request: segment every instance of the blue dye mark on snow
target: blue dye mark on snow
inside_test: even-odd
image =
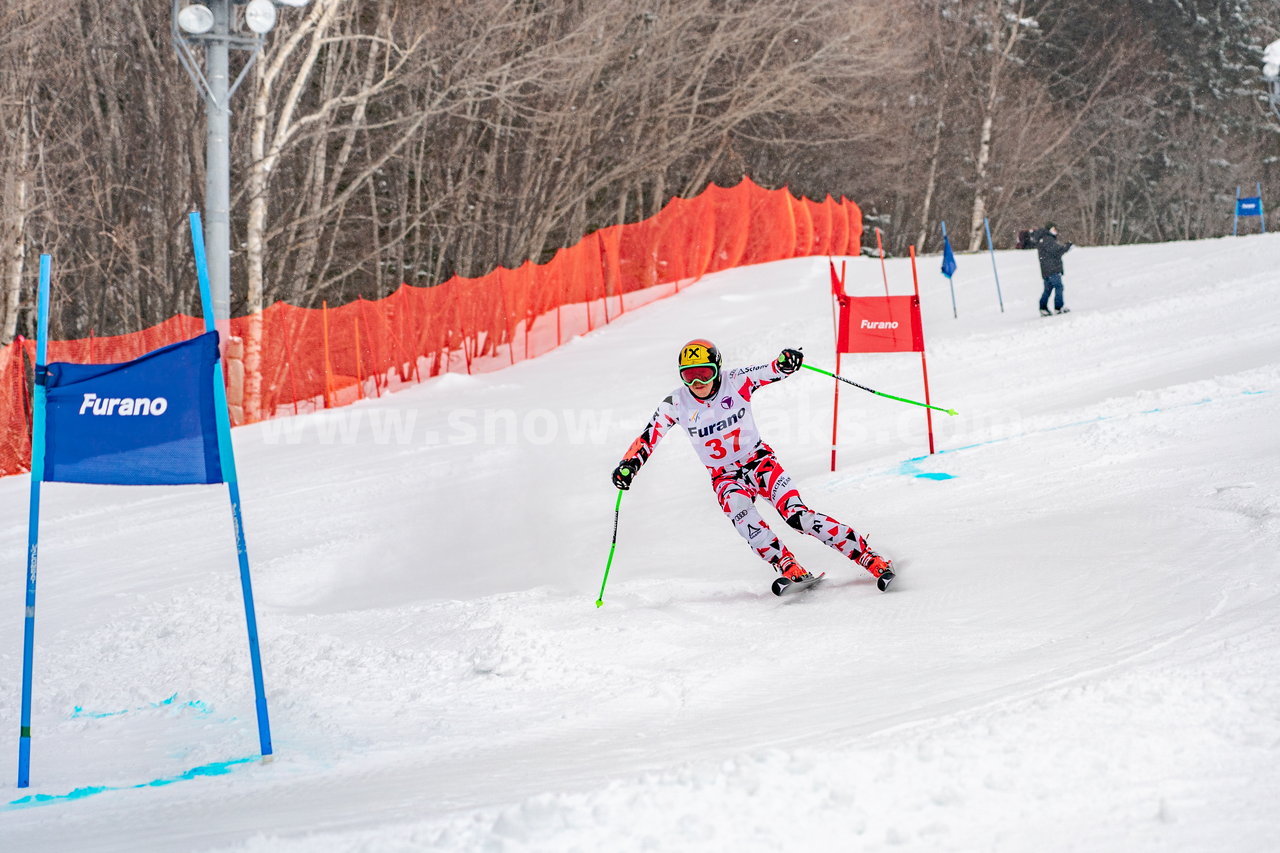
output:
[[[74,706],[70,719],[88,718],[99,719],[122,715],[130,712],[130,710],[137,711],[155,709],[171,706],[193,710],[200,714],[206,715],[212,712],[201,700],[191,700],[181,704],[176,703],[178,694],[176,693],[165,699],[132,709],[126,709],[115,711],[87,711],[81,706]]]
[[[182,781],[187,781],[202,777],[224,775],[229,774],[234,766],[257,760],[257,756],[221,762],[215,762],[203,765],[187,770],[175,777],[157,779],[136,787],[160,787]]]
[[[900,467],[898,473],[905,476],[913,476],[918,478],[934,480],[939,480],[954,479],[953,475],[945,473],[935,473],[925,472],[920,469],[919,463],[930,457],[918,457],[904,461]]]
[[[100,712],[85,712],[82,706],[75,706],[69,719],[88,718],[104,718],[128,713],[127,709],[118,711]]]
[[[954,475],[939,472],[935,473],[925,472],[919,467],[919,463],[931,457],[925,456],[909,459],[901,463],[896,473],[900,475],[932,480],[940,480],[955,479]],[[935,456],[963,451],[1005,442],[1017,438],[1025,438],[1029,433],[993,439],[960,447],[936,451]],[[1048,432],[1079,427],[1126,416],[1127,415],[1103,415],[1093,418],[1045,428],[1036,432]],[[1143,415],[1162,413],[1174,409],[1205,405],[1214,402],[1214,398],[1207,397],[1201,400],[1172,407],[1171,409],[1157,408],[1136,412]],[[1253,390],[1240,391],[1242,396],[1253,396],[1271,393],[1272,389]]]
[[[175,776],[155,779],[148,782],[123,786],[88,786],[75,789],[65,794],[34,794],[11,801],[0,810],[14,810],[77,800],[106,792],[166,786],[181,781],[187,781],[202,777],[216,776],[229,774],[235,766],[259,760],[256,756],[220,762],[214,762],[189,769]]]

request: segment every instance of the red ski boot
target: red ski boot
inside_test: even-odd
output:
[[[855,557],[854,561],[868,570],[877,580],[877,586],[882,591],[886,591],[895,576],[892,566],[892,561],[886,560],[874,552],[867,546],[866,549]]]
[[[789,591],[791,587],[800,588],[809,585],[818,579],[797,563],[792,555],[786,554],[777,562],[776,567],[782,575],[772,583],[772,590],[774,594],[780,596]]]

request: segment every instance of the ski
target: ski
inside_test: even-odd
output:
[[[817,584],[825,578],[825,571],[816,575],[811,575],[807,580],[793,581],[781,576],[773,581],[772,590],[775,595],[781,596],[804,590]]]
[[[895,575],[892,568],[886,568],[877,580],[878,589],[883,592],[887,590],[894,579]]]

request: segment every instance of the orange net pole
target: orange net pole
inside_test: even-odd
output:
[[[357,391],[358,399],[365,400],[364,387],[364,376],[360,334],[359,317],[358,310],[363,298],[359,297],[356,304],[356,312],[353,313],[353,321],[355,348],[356,376],[357,380]]]
[[[330,408],[332,404],[333,388],[333,380],[330,356],[329,333],[329,315],[327,301],[322,301],[322,314],[324,373],[324,408]]]

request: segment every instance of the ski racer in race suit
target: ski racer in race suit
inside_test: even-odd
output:
[[[721,371],[721,354],[712,342],[697,338],[680,349],[679,366],[682,385],[660,403],[655,413],[613,473],[613,484],[625,491],[664,435],[677,424],[686,432],[698,456],[708,470],[719,505],[749,546],[782,575],[772,587],[777,595],[791,583],[810,580],[812,576],[798,564],[794,556],[776,536],[755,507],[755,498],[765,496],[788,525],[816,538],[867,569],[885,590],[893,577],[891,563],[876,555],[853,528],[808,507],[771,449],[762,439],[752,414],[752,396],[761,387],[782,380],[800,368],[804,355],[797,349],[784,349],[772,363]]]

